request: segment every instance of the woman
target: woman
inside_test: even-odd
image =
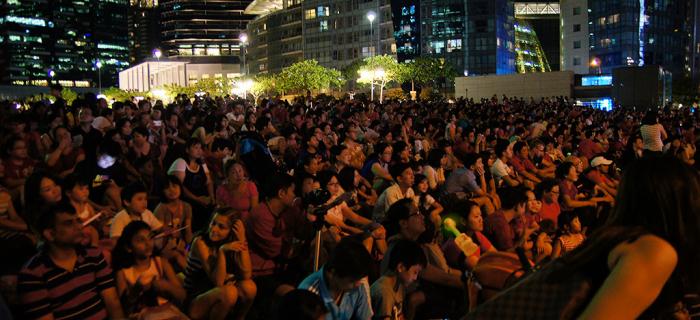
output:
[[[599,197],[593,197],[589,199],[585,199],[587,196],[583,194],[579,193],[578,189],[575,184],[579,176],[578,170],[574,164],[570,162],[565,162],[558,166],[555,172],[556,176],[560,181],[559,186],[561,193],[560,201],[561,211],[572,211],[577,208],[588,207],[596,207],[599,202],[612,202],[612,200],[609,196]]]
[[[429,186],[431,191],[435,191],[445,183],[445,168],[447,165],[448,159],[446,153],[441,148],[430,149],[427,159],[427,163],[423,167],[423,172],[428,180]]]
[[[508,315],[526,313],[532,318],[627,319],[671,318],[678,309],[684,294],[700,292],[700,276],[697,272],[700,262],[700,174],[676,158],[645,158],[630,164],[624,173],[613,211],[605,226],[595,233],[580,247],[519,283],[493,300],[489,301],[467,316],[467,318],[502,318]],[[552,297],[553,291],[562,294]]]
[[[393,149],[391,145],[383,143],[381,143],[376,146],[376,152],[372,157],[371,155],[363,167],[362,174],[368,181],[373,181],[373,189],[379,194],[390,185],[393,179],[388,169],[393,155]]]
[[[229,160],[225,165],[224,171],[226,174],[226,183],[217,187],[216,194],[217,204],[222,207],[229,207],[239,212],[242,219],[246,220],[250,211],[259,205],[258,190],[254,182],[248,180],[245,170],[241,164],[233,160]]]
[[[4,170],[3,185],[12,191],[10,192],[15,196],[19,195],[21,189],[25,184],[26,180],[33,172],[36,164],[35,160],[29,157],[27,144],[20,136],[12,136],[6,141],[4,148],[4,152],[7,158],[3,159]]]
[[[65,126],[58,126],[52,130],[55,141],[46,156],[45,160],[48,169],[55,173],[62,179],[74,171],[77,164],[85,159],[85,154],[81,148],[73,144],[71,134]]]
[[[203,155],[202,144],[200,140],[195,138],[190,138],[185,146],[187,155],[183,158],[178,158],[171,166],[167,175],[174,175],[182,182],[182,192],[185,199],[192,205],[193,215],[193,230],[197,231],[204,227],[209,216],[210,210],[214,203],[214,197],[213,182],[211,176],[207,167],[203,160]]]
[[[257,290],[255,283],[251,280],[252,270],[243,222],[233,217],[233,211],[228,208],[223,208],[217,210],[212,218],[207,231],[196,237],[192,243],[192,248],[189,253],[185,275],[184,285],[187,292],[186,304],[189,308],[189,316],[194,319],[224,319],[232,311],[236,310],[236,319],[244,319],[247,311],[251,306]]]
[[[465,267],[471,271],[475,267],[480,257],[487,252],[493,252],[497,251],[485,235],[483,236],[484,224],[480,207],[475,202],[467,200],[459,200],[452,206],[456,209],[445,219],[443,227],[451,236],[441,247],[449,264],[453,267],[460,269]],[[460,249],[454,239],[461,233],[467,235],[478,247],[475,252],[468,256]]]
[[[645,155],[661,155],[663,147],[663,140],[667,139],[668,135],[662,125],[658,123],[658,114],[653,111],[648,111],[642,120],[642,124],[640,130],[644,145],[643,151]]]

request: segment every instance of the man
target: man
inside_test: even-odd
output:
[[[495,210],[492,200],[487,192],[487,186],[484,173],[483,159],[477,154],[460,154],[457,158],[457,169],[454,170],[447,179],[445,185],[446,192],[449,194],[455,194],[460,198],[469,199],[477,203],[480,207],[484,207],[485,213],[488,215],[494,212]]]
[[[418,201],[412,188],[414,181],[414,174],[412,169],[409,164],[401,163],[397,163],[389,168],[389,172],[396,183],[391,186],[382,192],[378,199],[373,212],[373,217],[374,221],[379,222],[383,221],[386,212],[392,204],[401,199],[411,198],[417,205]]]
[[[618,182],[608,177],[610,165],[614,162],[601,156],[593,158],[591,162],[591,169],[586,175],[587,179],[594,183],[598,187],[608,194],[612,196],[617,196],[617,188]]]
[[[522,232],[517,232],[511,223],[517,218],[523,216],[526,211],[528,199],[523,189],[515,187],[508,187],[500,190],[499,193],[502,203],[502,209],[497,211],[488,217],[485,226],[486,234],[496,248],[500,251],[512,251],[518,246],[522,246],[530,235],[535,230],[528,227]],[[519,233],[523,235],[519,240],[516,236]]]
[[[407,302],[407,288],[413,284],[417,279],[419,274],[427,264],[427,260],[424,252],[419,244],[413,241],[407,240],[399,240],[394,246],[391,256],[384,258],[389,260],[387,269],[378,280],[373,283],[370,289],[374,314],[374,319],[378,320],[383,319],[413,319],[414,314],[411,312],[407,312],[404,318],[404,309],[409,309]]]
[[[533,185],[541,182],[541,178],[548,177],[553,178],[553,171],[549,172],[543,170],[537,169],[530,159],[529,146],[525,142],[519,141],[514,144],[513,149],[514,156],[511,160],[511,163],[516,172],[522,177],[533,183]]]
[[[329,261],[319,270],[313,273],[301,282],[298,289],[306,289],[320,296],[329,312],[324,319],[331,320],[371,319],[373,315],[370,299],[367,278],[372,260],[370,254],[362,244],[346,237],[337,245]]]
[[[91,161],[96,160],[97,154],[97,149],[102,139],[102,134],[99,130],[95,129],[92,125],[94,118],[91,108],[86,107],[82,107],[78,113],[79,125],[72,133],[74,141],[80,135],[81,146],[85,152],[86,160]]]
[[[18,291],[23,314],[22,319],[103,319],[108,317],[112,319],[123,319],[124,315],[115,287],[111,269],[98,249],[93,248],[85,249],[78,246],[83,237],[82,226],[74,208],[69,204],[53,206],[38,216],[34,227],[44,241],[44,247],[23,267],[18,276]]]
[[[489,168],[495,179],[497,186],[507,186],[514,187],[521,184],[521,180],[513,170],[508,165],[512,156],[512,145],[506,140],[501,140],[497,143],[495,151],[497,158],[493,165]]]

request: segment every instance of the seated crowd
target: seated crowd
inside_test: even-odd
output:
[[[618,197],[623,170],[642,158],[658,158],[697,169],[700,116],[689,108],[643,112],[620,109],[607,112],[574,105],[566,98],[530,100],[502,97],[479,101],[391,101],[377,103],[359,99],[305,96],[290,103],[276,98],[254,102],[232,97],[177,97],[173,103],[143,100],[108,102],[89,94],[68,105],[54,86],[54,102],[40,101],[24,111],[0,101],[2,156],[0,168],[0,318],[31,319],[401,319],[460,318],[507,287],[524,264],[535,269],[572,253],[603,225],[619,201],[632,201]]]

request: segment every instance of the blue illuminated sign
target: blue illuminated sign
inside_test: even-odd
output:
[[[611,98],[607,97],[603,98],[601,98],[593,100],[585,101],[581,102],[582,105],[605,111],[612,111],[613,107],[613,102]]]
[[[582,86],[599,86],[612,85],[612,76],[610,75],[602,75],[598,76],[586,76],[582,77]]]

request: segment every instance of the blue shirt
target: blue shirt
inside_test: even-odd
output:
[[[447,193],[468,192],[477,192],[481,189],[477,183],[476,174],[475,176],[474,172],[466,168],[462,167],[454,170],[447,179],[445,186]]]
[[[298,289],[306,289],[320,296],[329,312],[326,317],[326,320],[343,320],[358,319],[360,320],[371,319],[373,315],[370,298],[369,287],[367,280],[363,280],[360,286],[344,293],[341,301],[338,306],[331,295],[323,275],[324,267],[313,273],[301,282]]]

